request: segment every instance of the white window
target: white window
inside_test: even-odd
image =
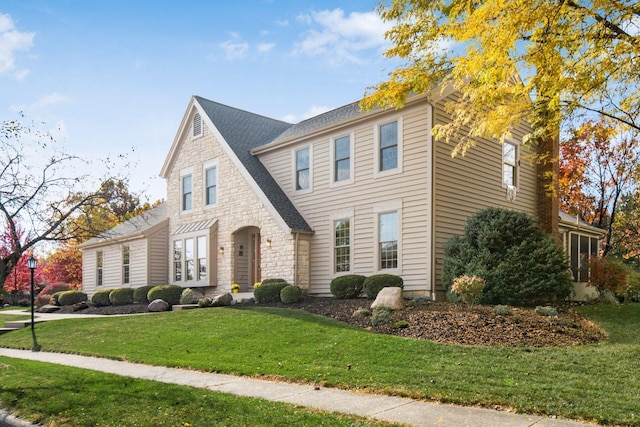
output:
[[[192,209],[193,199],[193,188],[192,175],[185,175],[181,177],[182,211],[187,211]]]
[[[182,240],[175,240],[173,246],[174,266],[174,281],[178,282],[182,280],[182,253],[183,255],[182,246]]]
[[[502,167],[503,187],[509,188],[509,186],[513,187],[517,187],[517,145],[509,142],[504,142],[502,149],[502,159],[503,169]]]
[[[215,166],[205,169],[205,204],[208,206],[215,205],[217,202],[217,168],[218,167]]]
[[[374,162],[375,160],[374,173],[375,176],[383,176],[402,172],[402,159],[403,155],[402,142],[403,125],[402,118],[400,117],[392,121],[376,124],[374,132],[375,143]]]
[[[130,247],[127,245],[122,247],[122,278],[123,284],[130,284]]]
[[[574,282],[587,282],[589,279],[589,275],[588,262],[590,258],[597,256],[599,251],[597,238],[575,233],[570,233],[570,246],[569,250],[570,256],[570,265]]]
[[[351,271],[351,222],[349,218],[343,219],[334,221],[334,273],[342,273]]]
[[[339,184],[353,182],[353,134],[337,138],[332,140],[331,153],[333,162],[332,179],[332,184],[335,183]]]
[[[197,251],[198,261],[197,268],[198,280],[205,280],[207,277],[207,238],[203,236],[199,236],[197,239]]]
[[[192,133],[192,137],[194,138],[202,136],[202,119],[200,114],[196,112],[193,118],[192,128],[193,132]]]
[[[378,253],[379,259],[379,270],[398,269],[398,212],[387,212],[378,214],[379,224],[379,249]]]
[[[97,251],[96,254],[96,285],[98,286],[102,286],[103,284],[103,251]]]
[[[192,238],[184,239],[185,252],[184,250],[185,258],[185,280],[190,281],[194,279],[194,241]]]
[[[295,179],[295,187],[296,191],[305,190],[311,190],[311,165],[312,161],[311,156],[311,147],[307,145],[307,147],[294,151]]]
[[[173,241],[173,278],[175,283],[182,282],[192,282],[197,285],[199,281],[206,282],[208,266],[207,264],[208,258],[208,237],[204,235],[190,235],[189,237],[179,238]]]

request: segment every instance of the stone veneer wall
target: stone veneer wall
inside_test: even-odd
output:
[[[210,284],[217,287],[216,292],[228,291],[234,279],[233,250],[233,233],[245,227],[252,226],[259,227],[261,235],[261,262],[262,278],[273,277],[281,277],[293,284],[295,279],[294,264],[294,249],[295,241],[292,234],[276,221],[254,192],[252,188],[207,127],[203,124],[203,136],[192,139],[190,129],[186,131],[182,141],[182,145],[170,170],[167,182],[167,206],[170,219],[170,234],[181,225],[214,218],[218,219],[217,246],[210,248],[210,262],[217,262],[217,281]],[[218,198],[216,207],[204,208],[204,181],[203,172],[204,163],[216,159],[218,171]],[[180,213],[181,196],[180,191],[180,171],[192,166],[193,188],[193,209],[187,213]],[[224,246],[225,255],[218,255],[218,246]],[[308,286],[308,273],[303,274],[306,282],[299,284]],[[304,271],[308,271],[308,266],[297,264]],[[266,244],[268,238],[273,243],[269,249]],[[171,264],[171,252],[168,260]]]

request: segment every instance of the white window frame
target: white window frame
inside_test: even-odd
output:
[[[402,201],[394,201],[374,206],[373,210],[374,212],[375,236],[374,267],[373,271],[380,273],[385,273],[398,275],[402,275],[402,220]],[[397,225],[396,223],[397,243],[397,267],[381,269],[380,248],[380,216],[389,213],[396,213]]]
[[[293,191],[298,194],[302,194],[309,193],[313,191],[313,145],[309,144],[293,149],[292,152],[292,177]],[[309,184],[308,188],[298,189],[298,184],[297,177],[298,173],[297,164],[297,152],[309,149]]]
[[[171,243],[171,255],[172,259],[171,268],[171,276],[174,284],[180,284],[186,286],[209,286],[211,266],[211,262],[210,243],[211,237],[208,231],[201,231],[173,236]],[[181,242],[181,253],[180,260],[175,259],[175,242]],[[192,241],[192,258],[187,259],[187,241]],[[205,252],[204,257],[200,252],[199,239],[205,238]],[[206,272],[204,276],[201,276],[200,269],[200,260],[204,259]],[[181,270],[181,276],[179,280],[176,277],[176,263],[180,262]],[[192,262],[192,278],[188,279],[188,261]]]
[[[96,286],[103,286],[104,284],[104,251],[100,250],[99,250],[97,251],[96,252]]]
[[[514,141],[508,140],[510,141],[504,141],[501,147],[501,166],[502,188],[506,188],[510,185],[512,185],[517,189],[519,186],[519,161],[520,147],[518,143]],[[507,144],[513,147],[515,152],[513,164],[507,162],[505,158],[505,146]],[[505,165],[511,166],[513,169],[513,184],[509,184],[505,182]]]
[[[191,125],[192,125],[192,139],[195,139],[200,137],[203,136],[203,122],[201,114],[197,111],[196,111],[193,117]],[[199,132],[197,132],[197,129],[199,129]]]
[[[123,245],[121,255],[122,253],[122,283],[126,285],[131,283],[131,247],[128,245]],[[126,253],[126,258],[125,256]]]
[[[218,159],[212,160],[203,163],[202,173],[203,177],[203,205],[207,208],[213,208],[217,206],[220,195],[219,188],[220,190],[219,179],[220,175],[219,170]],[[216,199],[214,203],[208,203],[207,196],[208,196],[207,177],[207,171],[213,168],[217,169],[216,170]]]
[[[182,213],[188,213],[193,211],[195,202],[194,193],[195,182],[194,178],[193,167],[187,168],[180,171],[179,185],[180,192],[179,211]],[[185,209],[184,198],[185,195],[184,190],[184,178],[189,176],[191,177],[191,206],[189,209]]]
[[[330,255],[331,259],[332,277],[337,277],[348,274],[353,274],[354,268],[354,231],[355,227],[354,216],[354,209],[350,208],[334,212],[329,217],[330,221],[329,226],[329,235],[331,244]],[[349,270],[345,271],[337,272],[336,253],[335,223],[342,220],[348,220],[349,222]]]
[[[403,118],[400,114],[384,121],[379,121],[374,124],[374,169],[373,167],[374,174],[374,178],[379,178],[391,175],[402,173],[403,169]],[[381,135],[380,128],[385,125],[389,124],[397,121],[397,163],[396,168],[384,170],[380,170],[381,166],[381,149],[380,142]]]
[[[354,178],[355,174],[354,166],[355,150],[354,152],[355,142],[355,132],[351,132],[346,134],[343,134],[330,138],[330,171],[331,169],[330,178],[330,187],[342,186],[343,185],[353,184],[355,180]],[[335,145],[336,141],[345,137],[349,137],[349,170],[350,174],[349,179],[337,180],[336,167],[336,158]]]

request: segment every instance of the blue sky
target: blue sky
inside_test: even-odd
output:
[[[3,0],[0,4],[0,116],[2,120],[15,119],[22,110],[29,121],[43,122],[67,151],[88,159],[97,159],[127,153],[138,166],[130,170],[132,191],[145,191],[151,200],[165,197],[164,181],[157,177],[191,95],[195,94],[236,107],[286,121],[295,122],[360,99],[366,88],[381,81],[395,65],[381,54],[388,45],[383,36],[387,27],[376,14],[377,0],[327,1],[298,0],[214,1],[171,1]]]

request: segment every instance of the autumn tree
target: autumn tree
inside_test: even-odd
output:
[[[5,282],[4,291],[11,293],[27,293],[30,289],[30,271],[27,264],[27,258],[31,255],[30,252],[25,252],[18,260],[9,277]],[[17,241],[22,243],[22,245],[26,244],[25,232],[17,222],[12,228],[8,225],[4,227],[4,231],[0,236],[0,257],[3,258],[15,251],[16,241],[11,234],[10,229],[15,229]]]
[[[114,194],[108,192],[109,188],[100,187],[99,191],[86,191],[84,187],[94,181],[88,174],[81,175],[79,171],[87,170],[87,162],[58,148],[55,140],[50,133],[34,124],[26,126],[19,120],[2,121],[0,128],[0,213],[2,217],[0,224],[3,228],[0,233],[9,236],[12,250],[0,256],[0,286],[3,286],[7,278],[20,261],[23,255],[33,250],[36,246],[45,242],[62,242],[82,236],[95,235],[98,231],[92,228],[91,224],[84,227],[71,228],[63,226],[69,219],[83,210],[87,210],[113,198]],[[21,238],[17,226],[18,222],[24,225],[27,231],[25,240]],[[116,181],[121,177],[103,177],[102,182],[112,179]],[[113,165],[107,164],[105,170],[108,172]]]
[[[393,45],[385,55],[405,61],[403,65],[392,71],[387,80],[370,89],[362,104],[364,108],[402,106],[408,94],[429,92],[437,86],[456,90],[461,96],[445,104],[452,121],[434,126],[434,136],[456,144],[452,154],[463,153],[473,145],[475,137],[495,138],[501,141],[510,136],[510,130],[523,121],[529,122],[534,129],[524,143],[536,143],[539,154],[539,175],[547,196],[553,200],[556,183],[558,140],[562,120],[567,117],[594,112],[639,129],[640,93],[638,78],[640,71],[640,40],[637,35],[640,9],[636,3],[604,0],[584,1],[514,0],[507,3],[488,0],[460,0],[440,1],[392,0],[379,6],[382,18],[394,26],[386,35]],[[557,214],[548,209],[551,221]]]
[[[622,199],[615,223],[613,224],[611,244],[611,254],[621,259],[627,264],[631,265],[635,270],[640,271],[640,191],[637,190],[633,193],[627,195]]]
[[[43,276],[48,283],[65,283],[77,288],[82,282],[82,254],[75,244],[70,244],[62,244],[46,258],[42,271]]]
[[[603,248],[604,255],[608,254],[612,247],[612,234],[618,214],[619,204],[623,196],[635,190],[637,186],[636,173],[640,163],[640,141],[637,137],[637,133],[621,131],[620,126],[604,120],[596,121],[588,121],[572,131],[570,135],[561,145],[561,156],[559,170],[559,184],[561,205],[566,212],[579,216],[589,223],[607,231]]]

